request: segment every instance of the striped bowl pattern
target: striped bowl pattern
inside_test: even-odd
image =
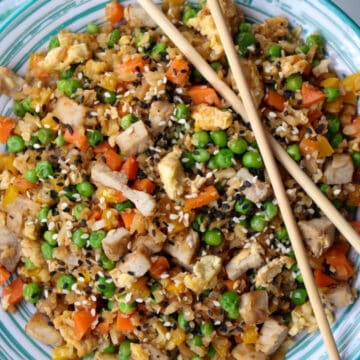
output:
[[[68,28],[74,31],[83,31],[87,23],[91,21],[103,22],[104,7],[107,1],[101,0],[26,0],[13,14],[0,24],[0,65],[9,66],[21,74],[25,73],[29,54],[45,48],[49,38],[55,35],[61,29]],[[248,19],[252,21],[261,21],[270,16],[284,14],[294,26],[302,25],[305,35],[314,31],[318,31],[324,35],[327,41],[329,55],[335,60],[334,65],[341,74],[346,74],[360,70],[360,28],[329,0],[238,0],[243,7]],[[34,306],[30,304],[21,304],[18,308],[16,314],[4,313],[0,308],[0,360],[42,360],[51,358],[51,349],[39,343],[26,335],[24,329],[27,320],[34,310]],[[352,360],[360,360],[360,304],[360,300],[336,313],[336,321],[332,327],[343,359]],[[325,360],[327,356],[320,335],[316,333],[304,335],[289,350],[286,358],[290,360],[308,359]],[[0,97],[0,114],[11,114],[11,101],[4,96]],[[352,259],[359,267],[360,257],[352,253]],[[360,288],[360,278],[358,275],[354,281],[354,287]]]

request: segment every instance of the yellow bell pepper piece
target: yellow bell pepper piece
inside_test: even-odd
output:
[[[180,328],[178,328],[174,330],[171,330],[170,340],[175,346],[175,347],[180,345],[184,342],[186,338],[186,334],[185,331]]]
[[[172,281],[170,281],[170,283],[166,286],[166,290],[173,295],[179,295],[184,292],[185,292],[186,288],[184,284],[182,283],[178,283],[178,284]]]
[[[336,100],[328,103],[325,103],[325,109],[327,112],[334,113],[338,113],[342,110],[343,106],[343,99],[344,98],[340,97]]]
[[[324,80],[320,83],[321,86],[325,88],[328,87],[338,88],[340,81],[338,78],[332,77],[334,78],[328,78]]]
[[[102,77],[102,78],[99,85],[103,88],[110,91],[116,91],[116,90],[118,83],[118,82],[115,76],[111,75],[106,75]]]
[[[44,128],[48,128],[52,130],[57,131],[59,128],[59,123],[58,123],[54,120],[52,116],[47,115],[46,117],[41,120],[41,123]]]
[[[321,135],[320,135],[316,138],[318,139],[319,147],[319,156],[320,158],[324,158],[330,156],[334,153],[334,150],[328,141],[327,138]]]
[[[78,358],[74,349],[73,346],[69,345],[64,345],[53,349],[52,356],[52,360],[77,360]]]
[[[13,164],[15,157],[14,155],[9,155],[5,153],[1,153],[3,154],[0,154],[0,171],[7,170],[9,170],[12,174],[16,175],[18,171],[17,170],[14,166]]]
[[[244,331],[242,336],[244,344],[253,344],[257,341],[258,337],[258,331],[256,326],[254,325],[245,325],[244,327]]]
[[[5,192],[3,199],[2,204],[4,208],[6,207],[14,201],[17,197],[19,193],[19,191],[17,187],[13,185],[9,185]]]
[[[360,90],[360,72],[358,72],[346,77],[342,80],[342,84],[347,92],[351,92],[349,91],[355,92]]]
[[[102,219],[104,220],[105,224],[105,230],[109,231],[115,227],[117,227],[119,223],[118,221],[118,217],[119,213],[114,209],[105,209],[102,214]]]
[[[344,103],[347,104],[353,105],[357,105],[357,97],[354,92],[347,92],[343,98]]]
[[[51,90],[47,88],[48,89],[41,89],[40,93],[37,96],[33,97],[33,99],[31,103],[31,107],[36,110],[38,108],[41,110],[43,106],[48,104],[52,92]]]

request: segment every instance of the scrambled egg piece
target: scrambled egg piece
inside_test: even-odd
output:
[[[229,128],[232,124],[232,115],[230,112],[221,110],[216,107],[203,104],[201,104],[194,107],[191,115],[195,122],[195,131],[203,130],[208,131],[221,129],[225,129]]]

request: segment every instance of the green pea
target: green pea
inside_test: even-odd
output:
[[[192,229],[197,232],[203,232],[204,230],[202,229],[203,225],[203,223],[205,216],[204,214],[200,212],[201,213],[197,213],[192,224]]]
[[[108,345],[103,351],[105,353],[114,353],[116,350],[116,348],[112,343]]]
[[[39,178],[43,180],[48,178],[48,177],[53,175],[53,169],[51,164],[49,161],[43,160],[45,161],[39,161],[36,166],[35,169],[36,174],[38,177]]]
[[[291,299],[294,305],[303,305],[306,301],[308,297],[306,290],[303,288],[297,288],[291,292]]]
[[[100,130],[94,129],[96,130],[90,131],[87,134],[87,138],[90,145],[94,147],[96,146],[103,141],[104,138]]]
[[[195,132],[192,136],[192,142],[195,147],[199,147],[201,148],[207,146],[210,140],[209,134],[205,131],[197,131],[199,132]]]
[[[71,290],[73,285],[76,284],[76,278],[72,275],[68,274],[64,274],[60,276],[57,281],[57,286],[59,289],[66,290]]]
[[[305,45],[301,45],[296,48],[295,52],[298,54],[307,54],[309,50],[310,50],[308,45],[304,44]]]
[[[50,213],[50,208],[47,206],[41,208],[38,214],[38,220],[41,222],[46,222],[48,217],[49,211]]]
[[[31,98],[30,96],[22,100],[22,102],[21,102],[23,107],[25,111],[25,113],[28,112],[34,115],[35,113],[36,115],[36,113],[32,107],[31,105],[33,100],[32,101],[32,96]]]
[[[188,20],[189,20],[194,17],[196,17],[197,13],[195,9],[193,9],[187,2],[184,6],[184,10],[182,16],[182,23],[185,25],[187,25]]]
[[[110,260],[104,253],[100,255],[100,262],[102,267],[107,270],[112,270],[116,266],[116,262]]]
[[[354,163],[354,164],[356,167],[360,167],[360,152],[355,151],[355,152],[352,153],[352,159]]]
[[[255,36],[252,33],[246,32],[242,33],[239,33],[236,38],[236,42],[239,48],[239,52],[241,56],[244,56],[248,54],[249,48],[250,47],[255,45],[256,44],[256,40]]]
[[[45,259],[49,260],[53,259],[53,249],[55,248],[48,243],[47,242],[43,242],[41,246],[41,252],[43,256]]]
[[[232,291],[227,291],[221,296],[220,300],[221,308],[229,314],[227,314],[231,319],[235,319],[240,316],[239,309],[240,301],[240,297],[236,292]]]
[[[61,79],[68,79],[72,78],[74,71],[70,68],[62,71],[59,71],[59,75]]]
[[[56,37],[52,37],[49,42],[48,49],[49,50],[51,50],[55,48],[60,47],[60,42],[57,36]]]
[[[13,111],[15,115],[20,117],[24,117],[26,113],[26,111],[23,106],[22,102],[19,100],[14,100],[13,105]]]
[[[200,335],[194,335],[192,339],[191,340],[192,344],[195,346],[201,346],[203,345],[202,338]]]
[[[340,133],[335,134],[332,138],[331,137],[330,144],[331,144],[333,148],[338,148],[341,143],[342,143],[343,139],[343,135]]]
[[[124,301],[124,299],[126,296],[127,295],[122,295],[119,300],[118,303],[118,307],[121,312],[125,314],[130,314],[134,312],[136,308],[136,303],[129,303]]]
[[[291,144],[293,145],[289,145],[286,150],[290,157],[295,161],[300,161],[301,159],[301,155],[300,148],[298,144]]]
[[[192,356],[190,360],[203,360],[203,358],[199,356],[193,356],[193,358]]]
[[[211,157],[208,163],[207,162],[207,167],[211,170],[217,169],[218,167],[218,165],[216,161],[215,157]]]
[[[325,195],[328,195],[329,185],[327,184],[321,184],[320,187],[321,192]]]
[[[89,236],[83,229],[78,229],[74,231],[72,235],[72,241],[76,246],[80,247],[84,247],[86,243]]]
[[[178,320],[178,326],[182,329],[186,331],[188,330],[188,326],[189,326],[188,322],[185,318],[185,316],[183,312],[180,312],[178,315],[177,322]]]
[[[184,104],[182,103],[180,103],[175,106],[174,114],[177,120],[183,119],[187,119],[190,115],[190,111],[188,107]]]
[[[288,240],[289,238],[289,236],[286,228],[284,227],[280,227],[282,228],[275,233],[275,238],[281,241],[284,240]]]
[[[335,134],[339,132],[340,130],[340,122],[339,118],[335,115],[329,115],[328,117],[327,115],[328,127],[328,133],[333,134]]]
[[[247,215],[251,213],[253,211],[254,205],[251,201],[245,198],[241,198],[241,199],[236,201],[235,206],[235,211],[243,215]]]
[[[38,131],[37,135],[40,142],[44,145],[48,145],[54,140],[56,136],[50,129],[46,128],[42,128]]]
[[[24,299],[29,302],[34,304],[38,302],[40,300],[41,296],[41,291],[42,291],[41,287],[38,283],[34,282],[24,285],[22,292],[23,292]]]
[[[215,71],[221,70],[220,69],[222,66],[220,62],[214,62],[210,64],[211,68]]]
[[[295,264],[291,267],[291,271],[295,273],[296,277],[296,281],[302,284],[304,283],[304,281],[301,273],[299,269],[297,264]]]
[[[315,45],[317,45],[318,49],[320,49],[320,50],[324,48],[325,44],[324,38],[319,34],[316,34],[316,33],[307,37],[306,41],[306,45],[310,48]]]
[[[86,32],[91,34],[95,34],[99,33],[100,29],[99,29],[98,25],[93,22],[91,22],[87,24],[86,28]]]
[[[228,142],[228,146],[231,151],[235,154],[239,155],[244,153],[247,150],[248,144],[245,139],[241,138],[236,138],[238,139],[233,139]]]
[[[84,197],[91,197],[93,194],[95,190],[95,188],[93,184],[88,181],[84,181],[76,185],[76,189],[79,194]]]
[[[23,138],[21,136],[17,135],[13,135],[9,137],[7,141],[7,145],[9,149],[9,151],[13,153],[17,153],[25,149],[25,142]]]
[[[223,235],[220,229],[216,228],[210,230],[207,230],[205,233],[203,238],[206,244],[210,246],[218,246],[222,243],[223,239]]]
[[[250,221],[250,225],[253,230],[257,232],[261,232],[266,228],[267,224],[267,222],[263,215],[254,215],[251,219]]]
[[[210,345],[207,352],[205,356],[208,358],[211,358],[215,356],[216,355],[216,351],[214,347],[210,344]]]
[[[131,352],[131,345],[130,341],[126,339],[121,343],[119,347],[119,351],[118,356],[119,360],[130,360]]]
[[[290,76],[286,79],[286,86],[288,90],[292,91],[296,91],[301,89],[303,80],[302,79],[302,75],[297,73]]]
[[[108,47],[114,47],[114,45],[118,44],[119,41],[121,37],[121,34],[119,29],[114,29],[110,34],[108,42]]]
[[[196,68],[195,67],[192,71],[191,77],[193,78],[194,82],[200,82],[204,80],[204,78],[200,71]]]
[[[152,48],[151,53],[152,56],[160,54],[165,54],[167,49],[167,45],[164,43],[158,43]]]
[[[102,94],[101,98],[104,103],[112,105],[116,102],[116,92],[107,90],[105,90]]]
[[[285,324],[291,324],[289,323],[293,320],[292,319],[291,313],[288,313],[283,316],[283,317]]]
[[[263,162],[260,153],[259,153],[256,151],[249,151],[245,153],[242,158],[242,162],[245,167],[255,169],[261,169],[263,166]]]
[[[87,205],[82,203],[79,203],[74,206],[72,210],[72,215],[76,220],[80,220],[81,218],[81,214],[83,210],[87,208]]]
[[[117,211],[122,212],[126,210],[126,209],[130,209],[135,207],[134,203],[129,200],[127,200],[122,202],[114,204],[114,207]]]
[[[38,181],[38,177],[37,177],[35,169],[31,169],[27,170],[24,174],[24,178],[28,181],[32,183],[36,183]]]
[[[56,246],[57,244],[57,235],[54,231],[50,230],[48,230],[44,232],[43,236],[44,240],[52,246]]]
[[[219,151],[214,157],[215,164],[216,164],[218,168],[227,168],[232,166],[233,164],[233,158],[234,160],[233,152],[229,149],[220,149]]]
[[[111,281],[111,278],[100,277],[97,284],[97,290],[106,298],[112,298],[115,292],[115,284]]]
[[[326,87],[328,88],[324,88],[324,90],[323,90],[326,96],[326,102],[331,102],[337,100],[340,95],[340,93],[339,89],[332,87]]]
[[[274,44],[269,47],[267,51],[269,56],[272,58],[272,59],[281,57],[281,51],[282,49],[280,45]]]
[[[199,162],[201,163],[206,162],[210,159],[210,155],[209,152],[204,149],[197,149],[193,151],[192,155],[195,161]]]
[[[75,79],[63,79],[57,81],[57,88],[58,90],[63,92],[66,95],[70,97],[78,88],[82,88],[82,84],[79,80]]]
[[[277,216],[278,212],[278,206],[276,205],[271,201],[266,201],[263,206],[266,218],[269,220],[270,220]]]
[[[124,130],[128,129],[131,125],[138,121],[138,118],[133,114],[128,114],[124,116],[120,119],[120,125],[123,130]]]
[[[251,33],[252,30],[251,25],[250,23],[241,23],[239,26],[239,32],[242,33]]]
[[[32,262],[30,258],[26,258],[23,260],[25,268],[29,270],[33,270],[37,268],[37,266]]]
[[[227,144],[227,135],[225,131],[221,130],[215,130],[217,131],[212,131],[210,134],[210,136],[215,145],[219,146],[220,147],[225,147]]]
[[[101,249],[102,247],[102,241],[106,236],[106,235],[105,231],[101,230],[96,231],[92,232],[89,238],[89,242],[92,247],[96,249]]]
[[[64,145],[65,143],[64,135],[60,134],[59,134],[54,141],[56,145],[56,146],[60,147]]]
[[[210,323],[202,323],[200,327],[201,334],[204,336],[207,336],[213,333],[214,330],[212,324]]]
[[[184,168],[187,169],[191,169],[195,164],[196,163],[194,158],[193,157],[192,153],[188,152],[183,152],[181,158],[181,162]]]

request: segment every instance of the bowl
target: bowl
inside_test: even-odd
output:
[[[25,73],[29,54],[45,48],[50,37],[54,36],[61,29],[68,28],[74,31],[83,31],[89,21],[103,22],[104,8],[108,1],[100,0],[27,0],[20,2],[16,0],[15,3],[19,4],[15,11],[0,24],[0,65],[8,66],[21,74]],[[316,31],[322,33],[327,41],[327,52],[334,61],[333,64],[339,73],[344,75],[360,70],[360,28],[351,20],[335,5],[327,0],[238,0],[249,20],[255,22],[262,21],[268,17],[283,14],[288,18],[293,27],[302,26],[304,30],[304,35]],[[34,310],[34,306],[30,304],[21,304],[14,315],[0,310],[0,359],[15,360],[38,360],[51,359],[51,348],[41,344],[25,334],[24,329],[27,320]],[[332,327],[342,358],[349,360],[360,360],[360,300],[336,313],[336,320]],[[299,336],[298,340],[288,351],[286,359],[290,360],[311,359],[328,359],[320,334],[315,333]],[[12,100],[0,95],[0,114],[11,115]],[[357,274],[353,284],[355,288],[360,288],[360,278]],[[352,260],[359,267],[360,257],[353,253]]]

